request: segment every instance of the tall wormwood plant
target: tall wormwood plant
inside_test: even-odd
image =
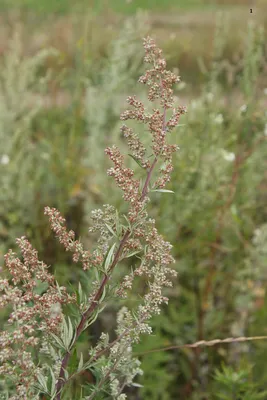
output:
[[[60,286],[48,271],[48,266],[38,259],[38,254],[24,236],[16,241],[22,253],[22,262],[11,249],[4,258],[9,276],[5,279],[0,280],[0,306],[12,308],[5,330],[0,333],[0,374],[5,377],[2,383],[4,398],[15,399],[65,399],[74,398],[70,393],[71,381],[85,370],[91,371],[93,382],[82,387],[78,398],[87,400],[109,398],[122,400],[126,398],[123,390],[132,384],[136,375],[141,373],[139,361],[132,356],[132,345],[139,341],[142,333],[151,333],[149,321],[153,314],[160,314],[160,304],[168,302],[168,298],[163,295],[163,288],[172,286],[171,278],[177,274],[170,266],[174,261],[170,253],[171,246],[157,231],[154,220],[148,217],[147,207],[150,191],[167,191],[163,188],[169,182],[172,169],[172,156],[179,146],[167,143],[166,137],[177,125],[181,114],[185,113],[185,107],[174,107],[172,86],[179,81],[179,77],[166,69],[166,63],[162,56],[162,52],[148,36],[144,41],[145,55],[144,61],[152,65],[138,81],[148,86],[148,101],[160,103],[151,113],[147,113],[142,103],[134,96],[126,99],[130,107],[121,116],[121,121],[136,120],[147,126],[151,134],[151,148],[148,153],[138,134],[125,124],[120,128],[127,140],[131,155],[143,170],[143,179],[135,179],[133,171],[125,166],[124,157],[115,145],[104,150],[114,164],[108,171],[108,175],[114,177],[116,184],[123,192],[123,198],[129,205],[127,215],[120,215],[112,205],[104,205],[102,209],[92,211],[92,226],[88,231],[100,233],[96,248],[92,251],[85,250],[81,242],[75,239],[75,232],[67,230],[64,219],[55,208],[46,207],[45,212],[56,237],[66,250],[73,253],[73,263],[81,262],[88,274],[96,273],[89,296],[84,293],[80,284],[76,293],[69,294],[66,288]],[[84,330],[94,323],[110,299],[126,299],[135,281],[139,277],[147,281],[146,291],[135,310],[122,307],[117,317],[116,340],[110,341],[107,333],[102,333],[95,347],[89,349],[86,359],[83,354],[77,355],[78,340]],[[128,274],[120,281],[114,282],[111,277],[114,270],[122,260],[132,257],[134,264]],[[69,307],[76,312],[68,316]]]

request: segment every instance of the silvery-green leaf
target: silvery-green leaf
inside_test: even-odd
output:
[[[164,189],[155,189],[151,190],[151,192],[155,192],[170,193],[175,193],[173,191]]]
[[[117,235],[114,231],[109,225],[105,223],[106,226],[110,233],[115,237],[117,237]]]
[[[98,317],[99,312],[98,311],[93,315],[94,316],[90,318],[86,323],[83,330],[84,330],[95,322]]]
[[[81,303],[83,299],[83,293],[81,284],[79,281],[78,286],[78,291],[79,299],[79,303]]]
[[[68,317],[69,327],[69,345],[71,346],[74,340],[75,340],[76,334],[74,327],[70,318],[71,317]]]
[[[54,340],[60,349],[65,349],[65,347],[63,341],[56,335],[54,333],[50,333],[50,335]]]
[[[99,269],[95,268],[94,272],[95,271],[96,280],[99,282],[100,278],[99,273]]]
[[[122,227],[120,223],[120,219],[118,211],[116,209],[116,221],[115,219],[116,229],[117,235],[119,238],[122,232]]]
[[[98,304],[101,304],[104,299],[105,299],[106,293],[106,286],[104,286],[103,289],[101,296],[99,300]]]
[[[132,384],[131,382],[131,386],[139,388],[144,387],[144,386],[138,383],[133,382]]]
[[[68,323],[64,317],[63,320],[63,326],[62,339],[63,345],[66,350],[69,350],[73,341],[75,338],[73,325],[69,317],[68,318]]]
[[[144,169],[144,168],[139,160],[134,156],[130,154],[128,154],[142,169]]]
[[[131,223],[127,217],[128,216],[124,215],[123,216],[125,219],[128,225],[128,229],[132,232],[132,227]]]
[[[130,253],[126,256],[125,257],[125,258],[129,258],[141,252],[143,250],[137,250],[135,251],[134,251]]]
[[[37,375],[37,378],[41,388],[42,388],[43,391],[48,392],[47,384],[47,380],[46,377],[44,377],[41,373]]]
[[[79,371],[83,368],[84,362],[83,357],[83,353],[81,352],[80,358],[78,366],[78,371]]]
[[[69,377],[69,374],[67,370],[68,369],[64,369],[64,376],[67,381]]]
[[[51,367],[49,367],[51,375],[51,395],[53,396],[55,394],[56,390],[56,384],[57,380],[56,379],[53,371]]]
[[[114,243],[111,247],[106,257],[104,267],[105,271],[107,272],[110,265],[111,261],[113,257],[115,246],[116,248],[116,243]]]
[[[98,312],[99,314],[106,308],[106,304],[103,304],[102,306],[98,308]]]
[[[61,290],[59,285],[57,281],[56,282],[57,289],[59,293],[60,294],[61,294]]]

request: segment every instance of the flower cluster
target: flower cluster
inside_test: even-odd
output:
[[[174,84],[180,82],[180,77],[170,71],[166,70],[166,62],[164,58],[162,58],[162,50],[158,48],[155,42],[152,38],[148,37],[144,39],[144,45],[145,53],[144,62],[153,65],[153,68],[146,71],[145,75],[144,75],[139,78],[139,82],[145,84],[149,87],[148,98],[153,103],[156,99],[160,99],[160,103],[163,108],[172,108],[174,99],[173,98],[173,92],[172,88]]]
[[[127,140],[129,148],[132,152],[133,157],[138,160],[140,161],[142,167],[148,170],[151,166],[150,161],[144,158],[144,157],[146,153],[146,149],[144,145],[142,143],[139,137],[132,129],[128,127],[124,124],[121,128],[121,131]]]
[[[115,180],[119,187],[123,190],[124,194],[123,196],[124,200],[134,204],[138,200],[139,196],[139,181],[134,179],[133,180],[134,171],[124,166],[124,158],[121,154],[119,150],[115,145],[110,148],[109,146],[105,151],[106,153],[113,162],[114,164],[114,168],[110,168],[107,173],[111,176],[114,176]]]
[[[108,170],[108,175],[113,176],[117,184],[124,192],[123,198],[130,203],[129,216],[129,220],[132,222],[139,216],[149,199],[147,196],[149,189],[149,183],[152,172],[158,160],[161,159],[164,163],[164,167],[159,170],[159,178],[153,183],[153,188],[163,188],[170,180],[170,174],[173,168],[172,163],[172,156],[179,148],[178,146],[166,143],[166,135],[177,126],[179,121],[180,116],[186,112],[184,107],[175,108],[172,88],[173,84],[179,82],[180,78],[166,69],[166,63],[162,56],[162,50],[158,49],[154,41],[149,37],[144,40],[144,46],[146,53],[145,58],[145,62],[152,64],[153,68],[148,70],[138,81],[149,87],[148,98],[151,102],[159,98],[162,110],[154,108],[152,113],[146,112],[144,104],[134,96],[130,96],[126,99],[130,107],[121,114],[121,121],[131,120],[135,120],[143,124],[147,124],[152,138],[152,148],[155,158],[153,164],[145,158],[146,150],[144,145],[137,134],[129,127],[125,124],[122,125],[121,130],[127,139],[129,148],[132,152],[132,155],[148,173],[148,178],[145,186],[141,189],[139,180],[134,179],[134,171],[124,166],[124,157],[116,146],[110,147],[106,149],[106,153],[114,163],[114,167]],[[168,108],[172,108],[172,115],[167,122],[167,114]]]
[[[54,232],[60,243],[65,247],[66,251],[69,251],[73,253],[73,257],[72,258],[75,263],[81,261],[83,266],[83,270],[87,270],[92,266],[96,267],[102,264],[103,258],[101,255],[98,255],[87,250],[84,250],[83,245],[79,240],[75,240],[75,234],[73,230],[68,231],[65,225],[66,221],[61,215],[59,211],[55,208],[45,207],[45,215],[48,215],[50,223],[51,228]]]
[[[114,177],[118,187],[122,189],[124,193],[123,196],[124,200],[130,202],[129,220],[132,222],[137,218],[145,204],[149,200],[147,197],[143,198],[140,198],[140,181],[133,178],[134,171],[129,168],[125,167],[124,162],[124,157],[116,146],[112,146],[111,149],[109,146],[105,151],[106,153],[114,163],[114,167],[109,169],[107,174]]]
[[[134,96],[128,97],[127,101],[130,107],[121,114],[121,121],[134,120],[148,126],[151,137],[154,159],[152,163],[145,158],[146,150],[138,135],[131,128],[124,124],[121,129],[126,138],[133,157],[147,173],[144,185],[134,179],[134,172],[124,166],[124,158],[116,147],[106,149],[106,151],[115,166],[108,171],[109,175],[114,176],[117,184],[124,192],[124,199],[130,202],[128,217],[131,224],[131,234],[123,244],[124,248],[121,255],[121,259],[128,254],[128,250],[134,250],[133,254],[141,261],[131,267],[131,272],[124,277],[115,293],[118,297],[126,298],[133,285],[133,281],[139,276],[147,280],[147,290],[143,297],[143,301],[134,312],[124,308],[119,315],[117,332],[120,339],[110,345],[110,354],[107,361],[118,369],[126,365],[125,357],[128,349],[131,349],[131,344],[140,340],[140,335],[144,333],[151,334],[151,328],[148,323],[153,314],[159,314],[162,303],[167,303],[168,299],[163,293],[163,288],[172,286],[171,277],[176,277],[176,271],[168,266],[175,261],[170,253],[172,247],[158,232],[155,225],[155,220],[149,218],[146,208],[149,199],[148,195],[152,177],[155,167],[159,160],[163,161],[163,165],[159,169],[159,176],[153,184],[152,188],[162,188],[169,182],[171,173],[173,169],[172,160],[173,153],[180,149],[175,145],[168,144],[166,140],[167,136],[178,124],[181,115],[185,113],[185,107],[174,108],[172,84],[179,82],[179,78],[166,69],[166,63],[162,56],[162,51],[158,49],[153,40],[149,37],[143,41],[146,53],[144,61],[154,65],[138,81],[148,86],[148,100],[153,101],[160,99],[160,105],[162,109],[154,108],[152,113],[146,112],[144,104]],[[114,372],[114,383],[111,388],[118,395],[119,382]],[[110,373],[108,367],[103,373],[103,381]],[[172,109],[172,114],[167,121],[167,109]],[[129,361],[127,365],[132,365]]]
[[[127,297],[127,290],[131,289],[134,278],[140,276],[146,276],[149,280],[150,291],[148,300],[150,305],[149,305],[151,313],[158,313],[160,309],[156,306],[167,299],[162,294],[162,288],[172,286],[172,282],[168,278],[168,276],[176,277],[177,275],[176,271],[167,266],[175,261],[170,253],[172,246],[169,242],[165,241],[162,236],[158,232],[155,226],[155,220],[149,219],[142,225],[144,226],[138,228],[135,233],[139,239],[138,241],[140,244],[142,239],[142,248],[144,249],[144,253],[142,256],[142,261],[139,266],[132,271],[131,274],[125,276],[117,291],[118,295],[124,298]],[[155,304],[155,309],[151,308],[151,304]],[[156,293],[155,286],[159,289]]]
[[[38,254],[25,237],[21,237],[17,242],[23,257],[23,262],[10,250],[5,256],[5,262],[9,273],[11,277],[11,282],[7,279],[0,279],[0,308],[12,305],[13,309],[8,320],[8,329],[0,333],[0,374],[4,374],[14,380],[17,388],[17,396],[12,399],[28,399],[31,393],[30,389],[37,376],[39,369],[35,364],[32,358],[31,348],[38,348],[39,342],[39,333],[46,335],[50,333],[58,333],[62,322],[62,314],[60,306],[57,313],[54,312],[55,305],[60,305],[69,303],[75,301],[75,296],[70,296],[65,287],[60,287],[56,284],[55,279],[47,270],[48,266],[38,259]],[[41,281],[47,287],[43,294],[39,294],[37,289]]]

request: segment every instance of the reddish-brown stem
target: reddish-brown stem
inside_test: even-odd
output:
[[[124,246],[130,234],[130,230],[127,230],[124,235],[116,252],[112,263],[107,272],[103,278],[101,283],[88,309],[84,312],[82,316],[79,324],[76,330],[75,340],[72,346],[73,347],[78,338],[82,332],[85,325],[89,317],[95,310],[102,295],[105,286],[110,278],[111,274],[117,263]],[[61,390],[65,383],[64,372],[68,363],[70,356],[70,351],[65,354],[65,355],[62,361],[59,376],[56,387],[57,391],[57,395],[56,400],[60,400],[61,396]]]
[[[146,196],[148,191],[148,187],[151,177],[152,173],[157,161],[157,157],[155,157],[154,161],[150,168],[148,173],[147,176],[142,192],[141,196],[140,201],[143,201],[145,197]]]
[[[83,313],[79,324],[76,330],[76,334],[70,350],[66,353],[62,360],[60,369],[59,378],[56,385],[56,389],[57,393],[56,400],[61,400],[61,391],[66,381],[65,376],[65,370],[69,361],[71,353],[70,352],[84,328],[88,319],[95,310],[102,295],[105,287],[111,275],[113,270],[118,262],[121,254],[123,250],[124,246],[128,239],[131,233],[129,229],[128,229],[121,240],[118,248],[116,252],[112,263],[108,270],[105,274],[99,287],[88,309]],[[145,181],[139,201],[142,202],[147,194],[149,184],[151,179],[152,173],[157,162],[157,156],[156,156],[147,174],[146,181]],[[162,128],[165,132],[166,126],[166,106],[164,106]],[[162,87],[163,91],[163,83],[161,81]]]

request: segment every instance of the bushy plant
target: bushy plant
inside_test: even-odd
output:
[[[158,399],[170,400],[180,398],[195,400],[219,398],[220,393],[229,395],[230,380],[240,374],[239,387],[243,385],[242,394],[261,395],[266,388],[265,355],[266,341],[236,343],[236,337],[266,335],[266,144],[267,132],[264,46],[264,32],[262,27],[251,23],[243,36],[244,47],[236,52],[236,59],[224,60],[227,26],[224,16],[215,36],[212,69],[203,68],[205,84],[200,95],[196,93],[188,101],[189,114],[173,130],[168,143],[179,143],[181,149],[178,156],[173,158],[174,172],[168,187],[174,194],[153,193],[150,197],[149,212],[151,217],[157,221],[157,227],[174,246],[173,253],[177,262],[174,267],[179,273],[179,284],[164,290],[170,301],[168,305],[163,305],[161,314],[150,318],[153,335],[145,336],[141,342],[132,345],[142,363],[143,376],[139,375],[134,387],[124,387],[129,398]],[[3,121],[21,106],[21,114],[30,118],[8,119],[4,144],[12,142],[13,133],[18,130],[19,145],[14,147],[8,158],[4,147],[1,162],[1,180],[6,182],[1,195],[0,233],[2,241],[2,256],[13,243],[15,237],[25,232],[33,247],[39,250],[39,258],[44,260],[62,287],[71,284],[75,287],[68,298],[63,290],[62,303],[84,296],[85,304],[101,276],[95,276],[95,269],[85,270],[72,263],[72,253],[55,241],[42,211],[45,204],[55,207],[65,216],[67,229],[75,231],[77,237],[82,236],[83,248],[97,248],[105,243],[97,243],[98,232],[85,233],[85,229],[91,221],[89,211],[107,200],[121,213],[109,216],[105,206],[100,214],[108,226],[101,224],[100,217],[93,213],[93,221],[105,235],[110,247],[121,238],[126,227],[123,215],[128,216],[128,204],[105,171],[109,162],[103,151],[104,146],[117,145],[123,153],[130,153],[126,166],[135,170],[134,178],[144,183],[146,168],[134,168],[141,162],[126,146],[123,140],[124,132],[134,146],[135,137],[118,129],[120,109],[125,92],[131,90],[133,78],[139,69],[140,47],[137,43],[138,35],[146,32],[145,17],[141,15],[123,26],[105,61],[100,63],[92,62],[84,48],[77,46],[74,70],[62,84],[73,96],[67,109],[53,108],[42,110],[37,105],[33,112],[22,105],[40,89],[40,71],[33,70],[30,77],[31,85],[22,86],[23,78],[19,70],[25,71],[24,61],[31,64],[29,57],[19,57],[13,77],[13,97],[17,87],[24,87],[18,98],[24,101],[10,103],[10,109],[0,114]],[[68,364],[69,379],[63,394],[66,400],[90,395],[88,385],[101,381],[101,366],[112,361],[104,358],[92,367],[75,374],[81,353],[88,360],[88,348],[95,348],[102,331],[108,333],[111,342],[116,339],[116,316],[121,306],[133,309],[147,291],[147,276],[141,276],[134,280],[125,300],[112,295],[113,286],[109,288],[104,308],[78,339]],[[122,259],[112,273],[112,282],[121,282],[138,263],[143,251]],[[79,320],[76,302],[67,304],[52,304],[52,319],[61,312],[77,324]],[[141,84],[138,96],[149,113],[153,114],[153,105],[147,100]],[[223,363],[228,367],[220,373],[227,380],[227,384],[218,383],[213,371]],[[150,150],[151,140],[149,129],[142,129],[142,144]],[[215,347],[205,349],[187,345],[196,342],[203,343],[204,339],[211,340]],[[34,292],[41,296],[48,292],[47,284],[38,281]],[[0,312],[1,323],[10,314],[10,307],[4,307]],[[16,151],[25,153],[24,164],[16,164]],[[131,120],[131,127],[135,133],[140,131],[140,120]],[[4,377],[0,383],[0,393],[4,399],[13,394],[4,395]],[[183,99],[184,94],[181,83],[174,94]],[[39,360],[51,364],[44,351]],[[109,394],[98,392],[97,398],[108,398]],[[46,383],[50,389],[53,381],[52,374]],[[0,89],[5,102],[8,91]],[[51,282],[51,293],[55,293],[55,281]],[[45,309],[40,309],[43,318],[48,319]],[[229,336],[235,338],[224,341],[218,340]],[[250,380],[245,392],[243,383]],[[76,289],[79,281],[81,285],[79,294]],[[47,378],[47,368],[42,372]],[[167,168],[166,161],[160,168]]]
[[[216,370],[215,375],[214,398],[220,400],[233,400],[237,399],[248,400],[255,400],[266,399],[267,391],[259,390],[259,386],[252,381],[252,374],[249,368],[244,368],[237,371],[230,367],[223,366],[222,370]]]
[[[73,263],[80,262],[90,278],[90,291],[84,291],[80,283],[77,289],[69,293],[65,287],[58,284],[53,275],[48,272],[48,266],[38,259],[38,253],[24,236],[16,240],[23,257],[22,262],[11,249],[5,256],[6,277],[0,281],[1,295],[1,307],[7,307],[11,309],[7,324],[0,337],[1,375],[5,375],[3,391],[9,399],[37,399],[40,395],[52,399],[75,398],[69,391],[73,378],[85,371],[90,371],[93,380],[80,388],[78,399],[108,398],[125,399],[124,387],[133,385],[134,378],[141,373],[139,361],[132,354],[132,344],[139,342],[141,333],[151,333],[149,322],[153,314],[160,314],[160,305],[169,302],[162,288],[172,286],[171,277],[176,277],[176,272],[169,265],[175,261],[170,253],[171,245],[158,233],[155,220],[149,217],[147,209],[151,192],[169,192],[164,188],[169,181],[172,170],[172,154],[178,150],[177,145],[167,143],[166,139],[178,123],[181,115],[185,113],[185,108],[174,106],[172,85],[179,82],[179,77],[166,69],[166,63],[162,56],[162,52],[151,38],[144,39],[145,56],[144,61],[152,66],[138,81],[148,86],[148,101],[159,103],[151,113],[146,111],[144,105],[134,96],[128,97],[129,108],[121,114],[121,120],[136,120],[148,127],[151,137],[150,149],[146,148],[138,134],[124,123],[120,130],[126,138],[132,157],[142,170],[142,178],[137,179],[133,170],[125,165],[124,157],[116,146],[108,147],[106,153],[115,165],[107,171],[109,176],[113,176],[117,185],[123,191],[123,198],[128,204],[128,213],[122,215],[112,206],[107,204],[101,209],[94,210],[91,215],[93,223],[88,231],[99,234],[96,248],[90,251],[85,249],[80,240],[75,239],[75,232],[66,228],[66,221],[55,208],[45,207],[45,213],[49,218],[51,228],[66,251],[71,252]],[[136,307],[130,308],[123,306],[117,316],[116,338],[110,341],[108,333],[102,333],[95,346],[90,347],[85,356],[76,352],[77,344],[83,332],[96,321],[99,315],[112,298],[120,301],[127,298],[134,284],[141,276],[146,282],[144,293]],[[118,264],[128,258],[132,259],[131,268],[127,274],[116,281],[112,279],[114,269],[118,269]]]
[[[1,187],[0,200],[0,233],[3,243],[0,248],[3,252],[6,242],[9,246],[12,241],[10,235],[20,235],[20,226],[26,227],[33,218],[33,214],[29,215],[28,210],[32,208],[36,199],[33,188],[33,182],[29,182],[30,178],[34,179],[34,171],[39,170],[40,158],[40,153],[32,136],[31,126],[32,122],[42,107],[41,100],[41,95],[45,93],[49,79],[49,72],[37,78],[37,72],[48,57],[56,54],[55,49],[43,49],[32,55],[25,56],[22,42],[23,32],[18,27],[9,41],[7,49],[1,60],[0,85],[0,139],[1,143],[0,158],[0,183]],[[0,260],[4,260],[0,251]]]

